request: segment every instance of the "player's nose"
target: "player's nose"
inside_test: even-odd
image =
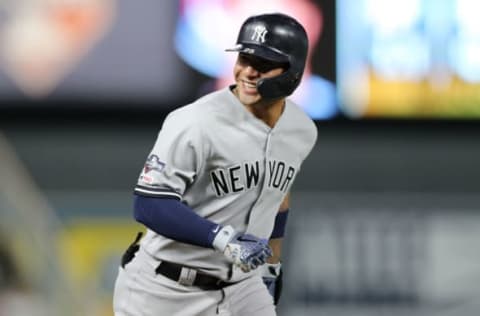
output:
[[[244,70],[245,74],[250,77],[254,77],[259,76],[260,72],[250,65],[249,65],[244,68]]]

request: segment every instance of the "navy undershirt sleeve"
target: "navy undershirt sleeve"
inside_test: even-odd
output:
[[[275,220],[273,231],[270,238],[281,238],[284,236],[288,215],[289,210],[287,208],[287,210],[280,212],[277,213]]]
[[[188,206],[176,199],[150,197],[134,195],[134,216],[136,220],[157,233],[171,239],[181,242],[208,248],[213,248],[212,243],[216,235],[214,232],[219,225],[202,217],[197,214]]]

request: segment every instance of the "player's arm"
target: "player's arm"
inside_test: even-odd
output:
[[[275,221],[274,227],[269,243],[273,253],[273,256],[269,258],[267,262],[272,264],[281,262],[282,243],[285,232],[286,223],[288,215],[290,204],[289,202],[290,194],[288,193],[282,202],[279,208]]]
[[[262,268],[262,276],[263,280],[274,300],[275,305],[277,305],[281,294],[282,286],[282,274],[281,261],[282,243],[284,234],[290,205],[289,202],[290,194],[287,194],[280,207],[276,217],[273,231],[269,243],[273,253],[272,257],[268,259],[266,264]]]
[[[199,119],[197,113],[180,109],[169,114],[164,123],[153,148],[141,173],[135,189],[134,214],[136,220],[158,234],[179,242],[207,248],[212,248],[222,253],[232,262],[244,270],[253,269],[264,263],[271,253],[267,240],[262,240],[254,236],[235,231],[230,225],[222,226],[198,215],[196,211],[182,202],[182,195],[195,180],[198,172],[208,158],[208,140],[204,134],[203,120]]]
[[[250,234],[243,234],[236,231],[230,225],[222,226],[200,216],[189,207],[178,199],[172,197],[168,198],[145,196],[144,193],[136,192],[134,203],[134,216],[136,220],[157,233],[171,239],[181,242],[207,248],[212,248],[223,253],[232,262],[237,265],[245,272],[252,270],[265,263],[267,259],[272,254],[266,240],[262,240]]]

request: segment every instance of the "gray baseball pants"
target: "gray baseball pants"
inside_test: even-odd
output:
[[[160,274],[156,274],[155,269],[159,262],[140,249],[133,260],[124,267],[120,267],[115,285],[113,301],[115,316],[159,316],[163,315],[174,316],[211,316],[215,315],[230,316],[275,316],[276,313],[272,298],[259,276],[254,276],[219,290],[206,291],[192,286],[185,286]]]

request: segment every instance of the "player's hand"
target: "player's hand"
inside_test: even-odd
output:
[[[248,272],[255,269],[259,266],[264,264],[269,257],[272,256],[272,251],[268,245],[267,240],[259,238],[253,235],[238,233],[230,226],[226,226],[221,228],[214,240],[213,243],[214,248],[220,251],[244,272]]]
[[[237,234],[227,245],[223,253],[242,269],[242,271],[247,272],[257,268],[259,266],[265,264],[266,260],[272,255],[272,251],[268,245],[267,240],[263,240],[251,234]]]
[[[276,306],[279,300],[282,288],[282,277],[281,262],[274,264],[267,263],[261,267],[261,274],[263,281],[272,297]]]

